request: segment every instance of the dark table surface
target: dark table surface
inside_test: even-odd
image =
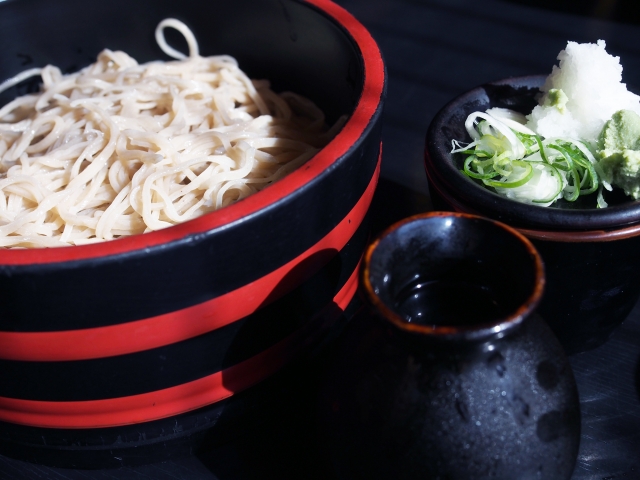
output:
[[[490,0],[338,0],[368,28],[381,47],[389,73],[388,94],[384,117],[382,180],[374,203],[375,227],[379,229],[402,217],[430,209],[426,179],[422,166],[422,153],[426,129],[437,110],[455,96],[479,84],[506,77],[549,72],[567,41],[588,42],[605,39],[609,53],[619,56],[624,67],[623,82],[640,87],[640,29],[627,4],[615,1],[565,2],[511,2]],[[75,470],[45,467],[0,456],[0,479],[191,479],[248,480],[266,478],[290,479],[331,478],[323,466],[321,449],[314,436],[308,398],[303,395],[274,412],[248,435],[199,453],[142,466],[103,470]],[[573,480],[640,479],[640,303],[604,347],[571,357],[581,399],[582,439]]]

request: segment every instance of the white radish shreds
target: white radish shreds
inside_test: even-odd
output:
[[[599,39],[597,44],[568,42],[566,49],[558,54],[559,66],[554,66],[541,90],[544,94],[540,101],[540,105],[535,107],[531,114],[527,116],[528,120],[527,126],[543,137],[566,137],[584,140],[594,145],[605,122],[618,110],[627,109],[640,113],[640,97],[628,91],[622,80],[622,68],[618,58],[608,54],[605,50],[605,41]],[[548,104],[550,89],[561,89],[568,98],[563,110]]]

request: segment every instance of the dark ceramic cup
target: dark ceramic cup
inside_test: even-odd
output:
[[[463,156],[450,154],[452,139],[470,141],[463,123],[470,113],[494,107],[511,108],[527,115],[537,103],[536,97],[546,77],[539,75],[506,79],[480,86],[454,99],[440,110],[431,123],[426,137],[425,164],[431,198],[435,208],[477,214],[501,221],[517,229],[531,240],[542,256],[546,266],[547,287],[538,311],[555,333],[568,354],[590,350],[603,344],[627,316],[640,297],[640,208],[640,202],[631,201],[619,191],[604,192],[609,208],[596,209],[595,194],[581,198],[575,202],[560,200],[549,207],[520,203],[497,194],[461,173]]]
[[[525,237],[504,224],[472,215],[436,212],[408,218],[387,229],[367,250],[361,272],[361,287],[368,306],[359,313],[344,332],[322,387],[319,406],[319,428],[338,479],[454,479],[489,478],[511,480],[539,478],[570,479],[578,451],[580,432],[579,400],[573,375],[564,352],[547,325],[534,312],[544,288],[543,264],[536,250]]]

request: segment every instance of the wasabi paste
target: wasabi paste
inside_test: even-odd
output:
[[[610,183],[623,189],[626,194],[636,199],[640,198],[640,116],[635,112],[628,110],[621,110],[613,114],[612,118],[606,123],[599,137],[598,144],[599,165],[604,179]]]

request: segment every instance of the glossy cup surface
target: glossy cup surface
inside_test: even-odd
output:
[[[460,213],[435,212],[406,219],[391,227],[372,243],[365,254],[361,287],[368,304],[348,325],[329,364],[319,401],[321,443],[339,478],[415,480],[425,478],[543,478],[551,480],[568,480],[575,464],[580,436],[580,419],[578,395],[570,365],[556,337],[534,311],[544,284],[541,260],[531,243],[521,234],[499,222]],[[440,313],[426,313],[424,318],[408,318],[403,302],[406,283],[412,285],[416,277],[422,282],[452,282],[460,288],[447,300],[453,315],[443,322]],[[470,302],[464,312],[458,308],[470,300],[465,284],[482,284],[505,309],[501,314],[478,319],[478,303]],[[429,301],[440,303],[442,298],[429,297]]]

